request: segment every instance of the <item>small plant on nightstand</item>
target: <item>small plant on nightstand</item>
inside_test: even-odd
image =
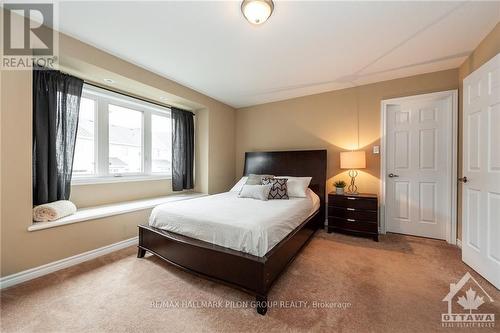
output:
[[[334,182],[334,185],[336,189],[336,194],[344,194],[344,189],[346,186],[346,182],[342,180]]]

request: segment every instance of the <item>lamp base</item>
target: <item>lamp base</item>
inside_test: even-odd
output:
[[[358,172],[355,170],[351,170],[349,171],[349,175],[351,178],[351,182],[348,188],[347,194],[355,195],[359,194],[357,190],[357,186],[355,184],[355,178],[358,176]]]

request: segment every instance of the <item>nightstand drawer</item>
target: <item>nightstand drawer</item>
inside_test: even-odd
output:
[[[329,196],[329,205],[333,206],[349,208],[360,209],[373,210],[377,211],[377,200],[369,199],[360,197],[350,196]]]
[[[355,231],[367,232],[372,233],[378,233],[378,226],[376,222],[370,222],[351,219],[345,219],[339,218],[329,217],[328,222],[328,227],[338,228]]]
[[[364,220],[373,222],[377,222],[378,218],[377,215],[378,215],[376,210],[361,210],[354,208],[344,208],[332,206],[328,206],[328,216],[331,217],[343,218],[347,219]]]

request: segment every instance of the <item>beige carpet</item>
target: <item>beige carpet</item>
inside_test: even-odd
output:
[[[252,302],[254,298],[242,292],[190,275],[152,256],[137,260],[135,248],[129,248],[2,291],[1,303],[1,332],[206,332],[284,331],[297,332],[313,331],[360,332],[424,332],[439,331],[454,332],[458,328],[441,328],[441,314],[447,311],[447,305],[442,300],[449,290],[449,283],[458,281],[468,270],[472,274],[496,302],[483,304],[480,311],[496,313],[497,328],[479,328],[479,332],[500,331],[500,292],[461,262],[459,250],[445,242],[397,235],[383,236],[378,244],[370,240],[319,232],[274,286],[269,296],[269,302],[277,301],[278,305],[269,309],[267,316],[259,316],[254,309],[244,307],[246,302]],[[314,301],[328,308],[313,308]],[[227,301],[241,308],[225,307]],[[299,307],[302,302],[308,302],[305,307]]]

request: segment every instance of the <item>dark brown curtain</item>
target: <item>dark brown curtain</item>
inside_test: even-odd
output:
[[[194,115],[192,112],[181,110],[173,107],[171,108],[172,130],[172,183],[173,191],[181,191],[185,189],[192,189],[194,185]]]
[[[78,123],[80,101],[82,92],[83,80],[54,70],[46,70],[38,67],[33,70],[33,204],[37,205],[58,200],[67,200],[70,195],[70,188],[74,153]]]

